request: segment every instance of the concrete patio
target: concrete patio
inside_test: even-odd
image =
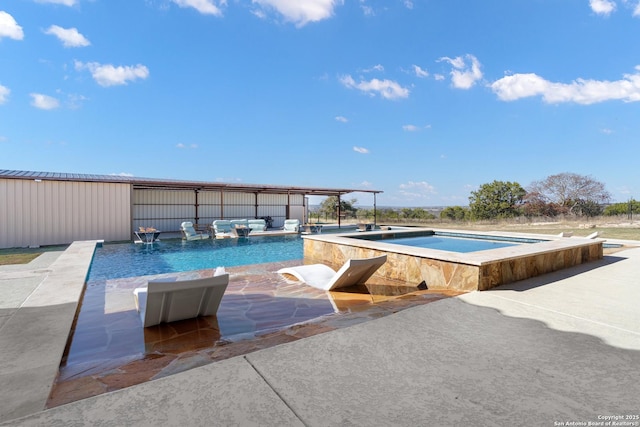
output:
[[[30,267],[0,268],[0,333],[2,394],[0,400],[0,425],[311,425],[558,425],[569,422],[603,422],[622,415],[617,420],[640,426],[640,309],[640,248],[630,248],[606,256],[602,260],[485,291],[443,299],[370,321],[228,359],[149,382],[44,410],[57,348],[52,351],[43,343],[51,336],[64,333],[64,324],[56,325],[56,315],[65,319],[70,308],[64,300],[37,300],[43,283],[55,279],[49,276],[50,262],[65,262],[51,254]],[[65,272],[82,271],[83,265],[64,265]],[[42,334],[42,343],[28,334]],[[53,313],[43,319],[41,313]]]

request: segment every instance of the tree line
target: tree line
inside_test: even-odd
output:
[[[520,217],[541,217],[576,216],[593,217],[603,215],[631,215],[640,213],[640,203],[632,199],[627,202],[610,204],[611,196],[603,183],[591,177],[572,173],[560,173],[532,183],[526,189],[516,182],[494,180],[493,182],[484,184],[470,194],[468,207],[462,206],[448,206],[440,212],[440,218],[455,221],[493,220]],[[400,209],[378,209],[376,213],[378,220],[393,221],[418,221],[436,219],[435,215],[422,208],[402,208]],[[355,208],[356,199],[350,200],[340,200],[340,213],[345,218],[373,218],[373,210]],[[329,197],[323,201],[316,213],[318,220],[331,218],[335,220],[338,210],[338,197]]]

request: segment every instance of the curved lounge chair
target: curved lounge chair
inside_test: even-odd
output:
[[[290,275],[311,286],[323,290],[330,290],[353,285],[363,284],[386,262],[387,256],[383,255],[378,257],[361,259],[350,259],[336,272],[331,268],[323,264],[315,264],[284,268],[277,271],[282,275]]]
[[[161,279],[149,281],[146,287],[141,287],[134,290],[136,307],[140,314],[144,327],[203,316],[211,316],[216,314],[221,300],[229,282],[229,274],[225,273],[215,276],[201,279],[178,281],[171,279]]]
[[[294,232],[299,232],[300,228],[300,221],[297,219],[286,219],[284,222],[283,230],[285,231]]]
[[[181,231],[183,239],[190,240],[195,240],[208,239],[210,236],[206,233],[200,233],[196,232],[192,222],[186,222],[181,223]]]

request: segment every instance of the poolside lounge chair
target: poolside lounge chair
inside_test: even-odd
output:
[[[297,219],[286,219],[284,222],[283,230],[285,231],[294,232],[299,232],[300,228],[300,221]]]
[[[592,233],[585,237],[585,238],[590,239],[594,239],[598,237],[600,233],[597,231],[593,233]]]
[[[263,232],[267,230],[267,225],[265,219],[250,219],[246,222],[248,222],[248,226],[251,230],[251,233],[256,233]]]
[[[192,222],[181,222],[181,231],[183,239],[190,240],[195,240],[208,239],[210,236],[206,233],[200,233],[196,231],[194,227]]]
[[[216,238],[224,238],[233,237],[232,229],[231,224],[229,220],[215,220],[212,224],[213,233]]]
[[[282,275],[291,275],[313,287],[324,290],[330,290],[353,285],[363,284],[386,262],[387,256],[384,255],[373,258],[357,259],[350,259],[336,272],[331,268],[323,264],[314,264],[283,268],[277,271]]]
[[[134,289],[134,295],[137,309],[140,314],[144,327],[203,316],[211,316],[216,314],[221,300],[229,282],[229,274],[226,273],[207,278],[181,281],[176,281],[172,279],[161,279],[148,281],[147,286]]]
[[[562,232],[558,234],[558,237],[572,237],[573,233],[574,232]]]

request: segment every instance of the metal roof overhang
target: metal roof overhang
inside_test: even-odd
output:
[[[339,196],[356,192],[377,194],[383,191],[376,190],[338,188],[305,187],[272,185],[241,184],[195,181],[169,180],[112,175],[101,175],[43,172],[6,170],[0,170],[0,178],[13,179],[62,181],[91,182],[124,183],[132,185],[134,189],[160,189],[169,191],[173,190],[214,191],[230,191],[252,193],[293,194],[327,196]]]

